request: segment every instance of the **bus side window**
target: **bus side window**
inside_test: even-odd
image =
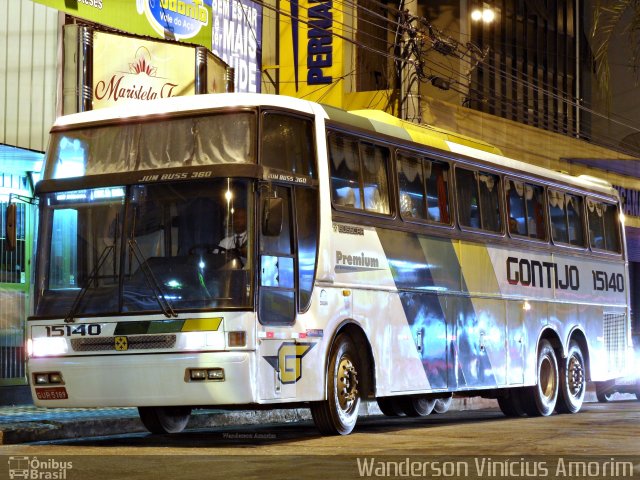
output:
[[[566,194],[566,205],[569,239],[569,244],[577,246],[585,246],[583,223],[583,200],[581,196]]]
[[[544,219],[544,189],[542,186],[536,185],[525,184],[525,195],[527,215],[528,236],[531,238],[535,238],[541,240],[546,240],[547,238]]]
[[[313,124],[311,120],[280,113],[266,112],[263,116],[263,124],[261,160],[264,166],[279,169],[314,178],[316,175]]]
[[[388,170],[389,149],[371,144],[361,144],[360,152],[363,166],[362,170],[363,186],[364,207],[366,211],[385,214],[389,214],[389,197],[387,168]]]
[[[544,208],[544,190],[542,186],[530,184],[515,180],[507,180],[505,183],[505,189],[507,201],[507,213],[509,233],[512,235],[520,235],[535,239],[542,240],[546,239],[543,208]]]
[[[555,243],[568,243],[568,230],[566,221],[565,206],[565,197],[564,193],[549,188],[548,193],[549,210],[552,238]]]
[[[590,246],[595,249],[605,249],[605,240],[603,218],[603,209],[604,205],[591,199],[587,199],[587,214]]]
[[[398,153],[398,177],[400,193],[400,213],[403,218],[411,218],[426,219],[424,182],[423,177],[422,162],[416,158]]]
[[[335,205],[351,208],[362,209],[360,185],[360,168],[358,142],[354,139],[338,134],[331,134],[329,138],[329,147],[331,175],[332,199]]]
[[[480,172],[478,178],[480,198],[481,215],[482,229],[497,232],[501,231],[501,220],[499,202],[499,193],[500,178],[496,175]]]
[[[526,220],[527,222],[526,207],[524,193],[524,183],[519,181],[507,180],[505,183],[505,188],[507,195],[507,207],[508,227],[510,235],[526,235]]]
[[[606,250],[617,253],[621,253],[620,229],[618,209],[617,209],[616,205],[610,204],[603,204],[603,208],[604,212],[603,217],[604,222],[605,246]]]
[[[459,221],[462,226],[496,232],[501,231],[501,224],[499,194],[500,188],[500,177],[490,173],[473,171],[459,168],[456,170],[458,205],[460,217]]]
[[[617,209],[615,205],[602,203],[591,199],[587,199],[587,215],[589,231],[589,239],[591,248],[595,249],[606,250],[611,252],[620,253],[620,246],[619,225],[617,219]]]
[[[456,181],[458,204],[459,222],[461,226],[476,228],[480,228],[480,217],[477,178],[477,172],[458,168],[456,171]]]
[[[434,162],[427,160],[424,165],[426,180],[426,187],[427,213],[429,219],[439,223],[450,224],[450,219],[448,197],[448,175],[449,169],[448,164],[438,162]]]

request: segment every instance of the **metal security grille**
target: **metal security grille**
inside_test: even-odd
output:
[[[0,385],[26,384],[25,328],[25,321],[27,313],[29,286],[27,280],[29,273],[27,259],[30,253],[32,216],[34,207],[26,204],[17,203],[16,227],[17,233],[17,245],[13,251],[7,251],[4,237],[7,201],[8,194],[0,203]],[[0,183],[6,187],[24,188],[25,177],[6,174],[1,174]]]
[[[127,347],[125,351],[136,350],[166,349],[175,347],[176,339],[176,335],[139,335],[135,336],[126,336],[126,343]],[[116,351],[116,337],[102,337],[98,338],[75,338],[71,340],[71,346],[75,352],[104,351]]]
[[[608,371],[615,371],[624,367],[625,359],[626,313],[604,313],[604,321],[603,323],[605,347],[607,353],[608,367]]]

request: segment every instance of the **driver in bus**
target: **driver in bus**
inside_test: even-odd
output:
[[[247,254],[247,213],[245,209],[241,208],[237,208],[232,214],[230,220],[232,227],[232,233],[221,240],[218,246],[221,251],[232,251],[237,253],[241,260],[243,267],[246,262]]]

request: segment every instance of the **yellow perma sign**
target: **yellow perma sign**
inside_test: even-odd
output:
[[[281,383],[286,384],[296,383],[302,376],[302,359],[316,343],[302,343],[284,342],[278,350],[277,356],[266,356],[262,357],[276,370],[279,379]]]
[[[343,35],[344,7],[342,1],[322,0],[284,0],[280,5],[286,14],[280,16],[279,32],[280,36],[280,93],[286,95],[324,103],[341,108],[343,103],[344,49]]]

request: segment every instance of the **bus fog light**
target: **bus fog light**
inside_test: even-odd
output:
[[[246,345],[246,331],[234,331],[232,332],[228,332],[228,347],[242,347]]]
[[[48,384],[49,382],[49,375],[46,373],[37,373],[35,374],[34,375],[34,380],[35,384],[39,385]]]
[[[190,372],[190,379],[193,380],[198,381],[205,380],[207,377],[207,370],[201,369],[191,369]]]
[[[66,339],[61,337],[54,337],[52,338],[37,338],[33,339],[32,347],[33,349],[33,356],[37,357],[44,356],[50,356],[66,354],[68,350]]]
[[[213,368],[215,369],[210,369],[207,371],[209,380],[224,380],[225,376],[224,375],[224,369],[220,368]]]
[[[49,383],[54,384],[62,384],[63,382],[61,374],[58,372],[54,372],[49,374]]]

